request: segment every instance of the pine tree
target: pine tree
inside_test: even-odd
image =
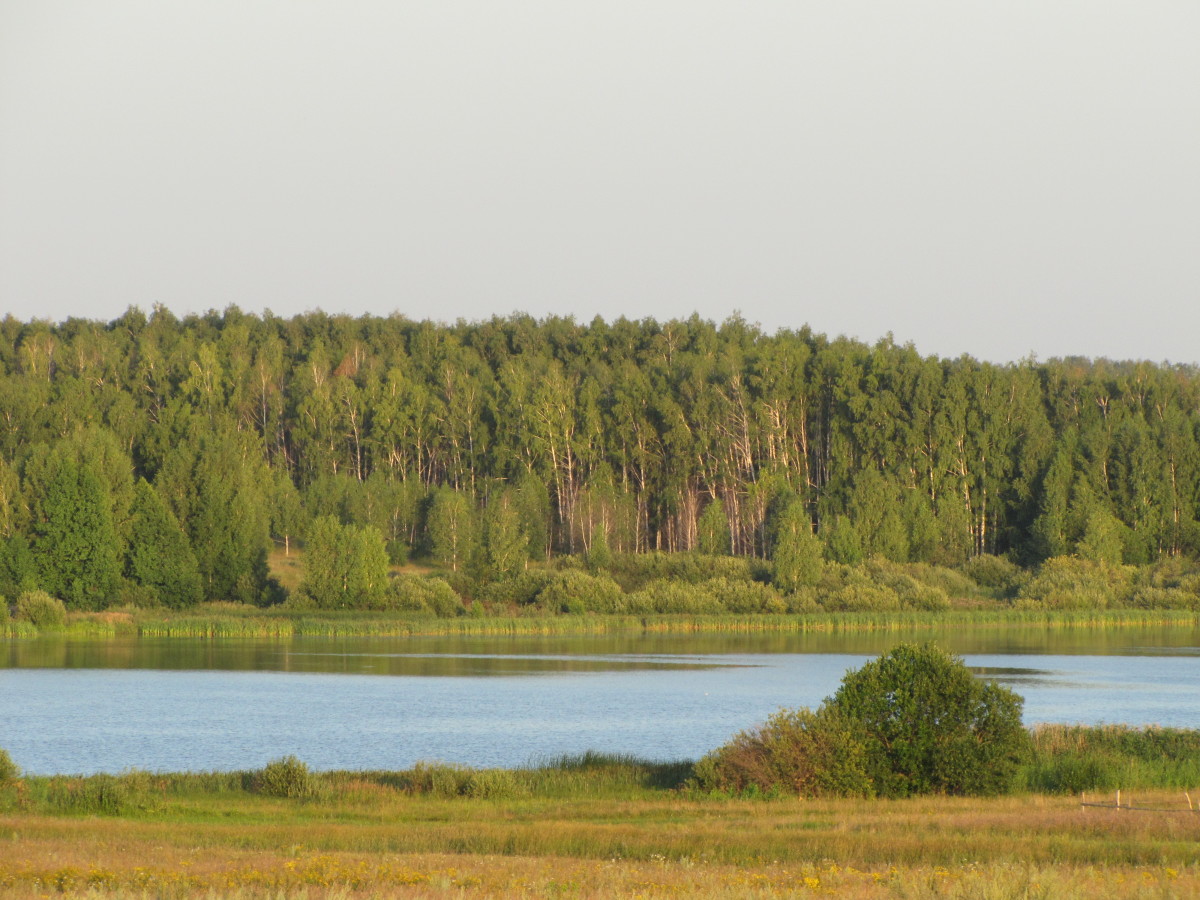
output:
[[[41,583],[47,591],[63,600],[69,608],[80,610],[99,610],[113,599],[120,580],[118,542],[111,518],[110,505],[102,484],[95,474],[69,457],[58,457],[40,503],[42,517],[34,526],[34,554],[38,565]]]
[[[854,524],[845,516],[837,516],[832,524],[822,531],[826,555],[831,561],[847,565],[856,565],[862,561],[863,557],[862,541]]]
[[[126,575],[135,583],[151,589],[162,603],[168,607],[179,608],[194,605],[202,599],[201,579],[196,558],[187,536],[166,504],[150,484],[140,479],[136,486],[131,511],[130,541],[126,563]]]

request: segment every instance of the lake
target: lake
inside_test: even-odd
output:
[[[1156,724],[1200,728],[1200,628],[1062,629],[962,628],[940,634],[611,635],[596,637],[493,637],[383,638],[21,640],[0,644],[0,744],[24,770],[37,774],[111,772],[133,767],[157,771],[250,769],[292,752],[316,769],[398,769],[424,759],[478,766],[516,766],[590,749],[661,759],[697,758],[783,706],[816,706],[836,689],[844,673],[903,640],[936,638],[940,645],[963,655],[969,666],[1025,696],[1025,721],[1035,722]]]

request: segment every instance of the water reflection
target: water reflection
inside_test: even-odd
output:
[[[595,636],[465,636],[378,638],[177,639],[159,638],[68,639],[55,635],[0,644],[0,668],[129,669],[310,672],[440,677],[641,670],[717,666],[723,657],[784,654],[845,654],[873,656],[885,653],[899,641],[932,641],[963,656],[983,654],[1035,655],[1200,656],[1200,628],[1113,628],[1109,629],[958,627],[951,629],[896,630],[875,632],[784,634],[618,634]]]
[[[992,666],[970,666],[971,671],[978,676],[990,680],[1021,693],[1021,688],[1055,685],[1066,687],[1075,684],[1066,673],[1044,669],[1016,667]]]

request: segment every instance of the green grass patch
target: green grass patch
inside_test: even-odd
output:
[[[556,635],[592,635],[630,633],[797,633],[880,632],[913,633],[964,626],[1006,628],[1091,629],[1105,630],[1131,627],[1200,628],[1200,613],[1184,610],[1134,608],[1098,610],[1025,609],[861,612],[780,614],[643,615],[554,614],[443,618],[382,612],[290,610],[282,607],[266,609],[229,603],[204,605],[192,611],[174,613],[158,610],[126,610],[92,614],[71,614],[65,627],[54,631],[69,637],[141,636],[191,638],[352,637]],[[12,638],[30,638],[40,632],[28,622],[0,622],[0,633]]]

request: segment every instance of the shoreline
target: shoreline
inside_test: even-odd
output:
[[[580,614],[445,618],[366,615],[359,611],[319,614],[216,603],[206,610],[164,615],[161,611],[129,610],[71,614],[64,626],[43,628],[12,621],[0,624],[0,637],[23,639],[60,635],[69,638],[142,637],[171,638],[257,637],[262,638],[326,637],[539,636],[579,636],[621,634],[771,633],[918,632],[957,627],[1020,629],[1200,628],[1200,612],[1189,610],[1154,610],[1123,608],[1100,610],[952,610],[933,612],[895,611],[891,612],[697,615],[681,614],[645,616]]]

